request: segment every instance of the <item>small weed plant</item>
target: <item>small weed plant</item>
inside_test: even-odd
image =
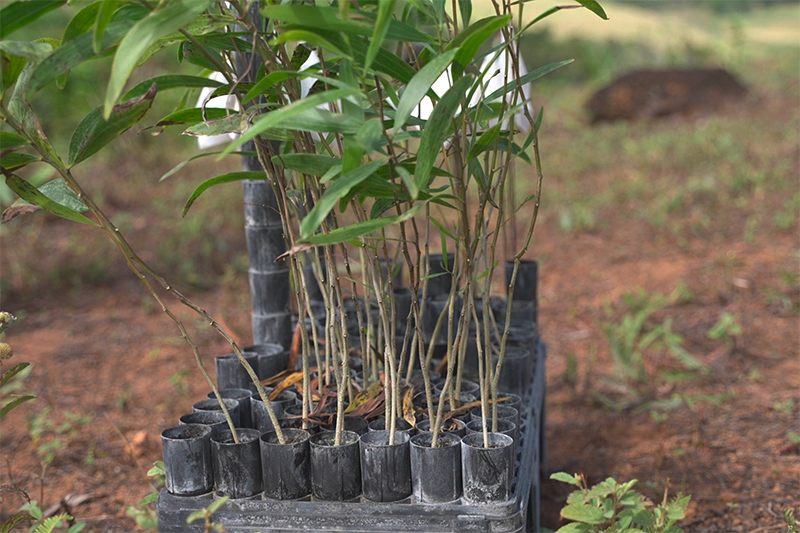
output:
[[[686,288],[680,285],[668,297],[658,293],[650,293],[642,289],[621,295],[625,309],[624,314],[616,320],[613,319],[615,312],[610,304],[606,304],[606,314],[610,319],[601,324],[610,348],[610,352],[617,370],[615,377],[608,381],[636,404],[640,398],[648,394],[653,380],[652,372],[648,371],[649,363],[649,356],[662,352],[666,352],[685,369],[693,372],[697,371],[708,372],[708,368],[688,352],[683,346],[683,336],[672,330],[673,318],[668,316],[660,323],[653,323],[652,316],[669,305],[685,298]],[[624,409],[630,402],[601,397],[601,401],[617,409]]]
[[[679,496],[669,502],[666,489],[662,502],[655,506],[641,494],[634,490],[637,480],[620,483],[611,477],[589,489],[584,475],[570,475],[563,472],[552,474],[550,478],[576,486],[579,489],[569,495],[566,506],[561,511],[562,518],[574,521],[557,530],[557,533],[680,533],[684,531],[675,525],[684,518],[691,496]]]
[[[212,518],[214,513],[228,501],[228,497],[226,496],[215,501],[206,508],[191,513],[187,518],[187,524],[190,524],[198,520],[204,520],[204,530],[206,533],[217,532],[225,532],[226,530],[223,524],[213,522]]]
[[[139,528],[148,531],[158,531],[158,523],[156,511],[154,507],[159,494],[165,485],[165,478],[166,474],[163,461],[156,461],[153,466],[146,474],[152,479],[151,484],[152,492],[148,494],[135,506],[127,506],[125,515],[134,518]]]

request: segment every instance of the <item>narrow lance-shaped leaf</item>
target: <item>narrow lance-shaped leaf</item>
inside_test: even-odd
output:
[[[69,22],[66,27],[62,36],[62,44],[70,41],[77,37],[90,31],[95,24],[98,10],[103,2],[98,1],[88,5],[79,11]]]
[[[13,399],[3,406],[0,410],[0,418],[2,418],[9,412],[21,404],[25,402],[36,398],[34,395],[23,395],[21,396],[12,396]]]
[[[358,167],[342,175],[334,181],[327,189],[314,207],[303,220],[300,227],[301,231],[301,237],[306,238],[312,235],[320,225],[340,199],[347,195],[351,189],[366,179],[385,163],[384,159],[371,161],[360,167]]]
[[[183,161],[161,176],[159,182],[163,181],[179,171],[187,164],[193,160],[219,154],[222,151],[216,151],[212,152],[206,152],[191,157]],[[234,155],[240,155],[252,157],[256,157],[258,152],[250,151],[241,151],[239,152],[233,152]]]
[[[467,65],[471,63],[481,45],[486,41],[491,38],[494,33],[506,25],[511,20],[511,15],[490,17],[477,22],[460,34],[448,45],[447,50],[457,47],[459,50],[454,59],[454,63],[452,69],[453,79],[459,79]]]
[[[146,93],[150,88],[153,83],[155,83],[159,92],[175,88],[198,88],[211,87],[216,88],[225,84],[212,79],[200,76],[182,75],[163,75],[150,78],[139,83],[127,92],[122,99],[124,101],[139,97]]]
[[[519,80],[509,80],[507,86],[497,90],[485,97],[484,101],[490,102],[500,97],[505,93],[510,93],[514,91],[518,85],[518,83],[524,85],[533,81],[559,68],[572,63],[575,59],[570,59],[550,64],[539,68],[519,78]]]
[[[281,165],[289,169],[305,174],[316,176],[322,176],[328,172],[333,166],[342,164],[340,159],[320,154],[307,154],[299,153],[297,154],[291,154],[277,155],[272,157],[272,161],[276,164]]]
[[[389,217],[373,219],[341,228],[333,230],[328,233],[314,235],[300,240],[299,243],[308,244],[315,246],[328,245],[342,243],[370,233],[391,224],[395,224],[413,217],[426,203],[418,203],[403,214]]]
[[[596,14],[601,18],[605,20],[609,20],[607,15],[599,3],[595,0],[574,0]]]
[[[25,166],[30,163],[41,161],[39,157],[23,153],[16,152],[12,152],[0,157],[0,165],[8,170],[14,170]]]
[[[20,197],[31,204],[39,207],[53,214],[73,221],[95,226],[98,226],[98,224],[74,210],[53,201],[31,184],[19,177],[5,170],[3,172],[6,178],[6,184]]]
[[[93,37],[93,48],[95,53],[98,54],[102,51],[103,47],[102,39],[105,31],[112,18],[113,15],[119,4],[119,0],[105,0],[99,4],[101,4],[97,13],[95,27]]]
[[[20,372],[26,368],[31,364],[29,363],[23,362],[17,364],[6,371],[2,374],[2,378],[0,378],[0,387],[4,386],[8,381]]]
[[[20,147],[29,144],[27,140],[23,137],[19,135],[13,133],[7,132],[0,132],[0,150],[4,151],[7,150],[12,150]]]
[[[428,184],[431,172],[437,157],[441,151],[441,146],[445,139],[448,129],[448,125],[453,118],[466,91],[469,87],[473,79],[471,75],[463,77],[454,84],[440,100],[434,108],[423,132],[417,156],[417,165],[415,171],[415,179],[418,189],[426,189]]]
[[[21,28],[33,22],[48,12],[65,4],[67,0],[39,0],[35,1],[18,1],[7,5],[0,10],[0,39],[4,39],[8,35]]]
[[[49,55],[53,51],[53,46],[47,42],[8,41],[0,41],[0,49],[10,55],[30,58],[36,61],[40,61]]]
[[[363,66],[365,76],[372,62],[376,56],[378,51],[381,47],[386,36],[390,23],[393,21],[392,16],[396,0],[384,0],[379,3],[378,11],[378,15],[371,41],[366,55],[366,59]]]
[[[123,38],[115,55],[103,110],[103,117],[109,118],[118,99],[131,73],[150,45],[160,38],[167,36],[189,23],[213,3],[213,0],[182,0],[168,3],[150,13],[147,17],[138,22]]]
[[[257,118],[249,129],[237,140],[228,147],[222,154],[226,155],[242,144],[256,136],[266,129],[278,126],[307,110],[312,109],[320,105],[357,93],[358,89],[338,89],[316,94],[294,102],[275,111],[263,114]]]
[[[152,84],[148,92],[140,97],[113,107],[110,115],[104,120],[102,106],[94,109],[79,125],[73,134],[69,149],[69,166],[71,167],[94,154],[145,117],[149,111],[157,91],[157,86]]]
[[[215,185],[245,180],[263,180],[267,178],[263,171],[242,171],[221,175],[207,180],[199,185],[192,194],[185,205],[182,215],[184,218],[195,201],[204,191]]]
[[[88,32],[65,43],[40,63],[33,75],[28,88],[28,94],[29,98],[48,83],[65,74],[83,62],[96,57],[93,48],[93,35]],[[133,21],[119,21],[109,25],[104,33],[102,42],[103,50],[107,50],[117,43],[133,25]]]
[[[413,111],[419,104],[423,97],[427,94],[431,87],[447,68],[450,64],[458,51],[457,47],[438,56],[427,64],[418,72],[415,75],[407,85],[400,99],[396,112],[394,126],[395,131],[401,129]]]

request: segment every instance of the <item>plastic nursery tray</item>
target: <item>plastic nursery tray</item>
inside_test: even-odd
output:
[[[539,341],[533,379],[523,401],[528,407],[522,414],[523,421],[514,486],[513,498],[502,504],[478,505],[463,504],[458,501],[448,504],[424,504],[413,501],[413,497],[400,502],[380,503],[366,501],[344,502],[330,502],[312,501],[310,497],[301,500],[285,501],[254,499],[230,500],[213,515],[214,522],[223,524],[229,533],[321,531],[356,533],[409,531],[430,532],[482,532],[503,533],[534,532],[539,530],[539,488],[540,448],[542,444],[545,389],[545,365],[546,345]],[[213,493],[192,497],[175,496],[163,490],[157,502],[159,531],[163,533],[192,532],[203,533],[204,527],[203,520],[198,520],[189,525],[186,520],[190,514],[211,504],[214,498]]]

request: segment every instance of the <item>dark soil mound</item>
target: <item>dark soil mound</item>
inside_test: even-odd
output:
[[[712,109],[727,101],[738,99],[745,95],[747,91],[730,73],[722,69],[690,69],[688,70],[649,70],[632,72],[619,78],[611,84],[595,93],[588,102],[586,107],[591,112],[593,122],[665,116],[670,114]]]

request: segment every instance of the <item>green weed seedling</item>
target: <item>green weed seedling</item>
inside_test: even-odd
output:
[[[614,533],[618,532],[639,533],[680,533],[684,531],[675,525],[685,517],[687,507],[692,496],[679,496],[669,502],[666,488],[663,499],[658,505],[654,505],[641,494],[634,490],[637,480],[620,483],[611,477],[589,489],[584,475],[571,475],[561,472],[551,475],[552,479],[573,485],[579,488],[568,496],[567,504],[561,511],[562,518],[573,521],[557,530],[556,533]]]
[[[212,502],[207,508],[196,511],[190,514],[187,518],[187,523],[190,524],[197,520],[205,520],[205,533],[218,532],[226,532],[225,528],[223,524],[215,523],[212,520],[212,515],[229,500],[227,496],[226,496]]]
[[[128,506],[126,509],[126,515],[135,519],[138,527],[146,531],[158,531],[158,521],[155,506],[158,496],[165,485],[165,471],[163,461],[156,461],[153,466],[147,473],[148,477],[152,478],[151,485],[152,492],[148,494],[135,506]]]
[[[680,284],[668,297],[658,293],[650,293],[642,289],[621,295],[626,311],[618,321],[610,320],[601,324],[610,347],[611,354],[617,369],[617,376],[609,381],[635,399],[649,393],[653,380],[648,371],[646,361],[647,356],[661,351],[667,353],[685,369],[692,372],[700,371],[706,373],[711,371],[683,347],[683,337],[672,329],[673,317],[666,317],[662,323],[651,324],[652,315],[669,305],[683,299],[692,297],[684,285]],[[618,409],[625,405],[608,398],[601,398],[602,402]],[[611,305],[606,303],[606,315],[611,319],[615,314]]]
[[[783,414],[790,415],[794,406],[794,400],[790,398],[785,401],[781,402],[777,402],[773,405],[773,409]]]
[[[784,512],[784,518],[788,526],[787,533],[800,533],[796,520],[794,516],[794,509],[786,509]]]
[[[719,320],[706,334],[708,338],[718,340],[724,340],[724,342],[730,346],[734,345],[736,336],[742,333],[742,327],[731,314],[726,312],[721,315]]]

